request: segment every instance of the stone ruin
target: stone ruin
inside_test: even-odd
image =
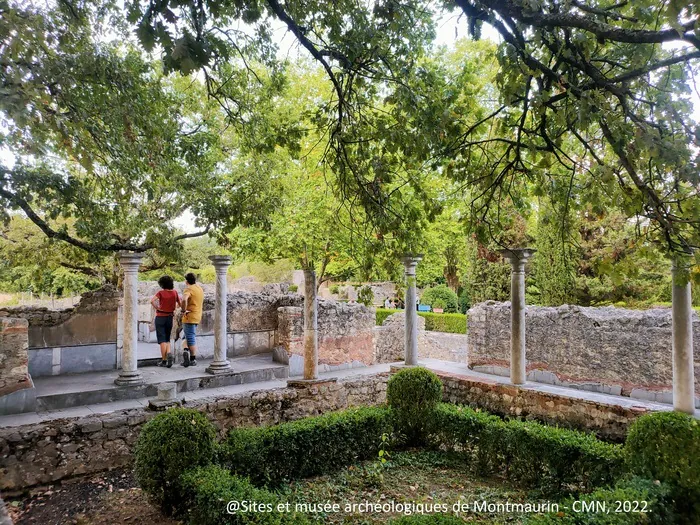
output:
[[[611,307],[584,307],[563,305],[559,307],[527,307],[525,314],[527,372],[529,380],[668,403],[672,401],[672,338],[671,309],[659,308],[641,311]],[[474,306],[468,312],[469,367],[475,370],[507,376],[510,358],[510,302],[487,301]],[[700,350],[700,319],[693,313],[694,351],[696,356]],[[695,362],[695,396],[700,395],[700,362]]]

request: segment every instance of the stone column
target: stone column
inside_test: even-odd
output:
[[[316,278],[315,271],[305,269],[304,272],[305,297],[304,306],[304,380],[314,380],[318,379],[318,323],[317,315],[318,305],[316,289]]]
[[[142,258],[142,254],[136,253],[122,252],[119,257],[120,265],[123,271],[123,323],[121,363],[121,368],[118,378],[114,380],[117,385],[139,385],[143,383],[143,378],[137,368],[138,326],[138,271]]]
[[[511,281],[511,346],[510,377],[513,384],[520,385],[526,383],[526,352],[525,329],[525,265],[535,251],[531,249],[505,249],[499,250],[503,257],[508,259],[512,266]]]
[[[673,278],[672,291],[672,325],[673,401],[675,410],[691,414],[695,414],[695,401],[693,343],[691,289],[689,269],[690,265],[684,257],[678,257],[673,260],[672,273]]]
[[[206,369],[207,372],[215,375],[230,373],[232,369],[227,357],[227,272],[231,262],[231,257],[221,255],[209,256],[215,268],[216,280],[215,319],[214,318],[215,329],[214,358],[213,362]]]
[[[405,366],[418,366],[418,327],[416,303],[416,267],[418,263],[424,257],[421,255],[405,255],[401,260],[405,268],[406,291],[405,300]]]

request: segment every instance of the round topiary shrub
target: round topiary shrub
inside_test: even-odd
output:
[[[414,367],[401,370],[389,379],[387,391],[387,399],[392,412],[397,429],[405,435],[409,444],[417,445],[425,436],[426,431],[429,427],[433,411],[442,398],[442,383],[435,373],[421,367]]]
[[[672,486],[689,501],[700,501],[700,421],[688,415],[676,412],[653,413],[641,417],[630,427],[625,446],[629,468],[632,472],[641,476],[667,483]]]
[[[135,448],[135,477],[140,486],[167,514],[171,514],[176,510],[178,502],[182,500],[179,487],[179,478],[182,473],[193,468],[210,464],[214,458],[216,430],[203,413],[191,409],[173,408],[158,415],[144,425],[138,438]]]
[[[429,288],[424,291],[420,299],[421,304],[426,304],[436,308],[443,308],[446,313],[454,313],[458,312],[459,304],[457,294],[444,284],[443,284],[430,288]]]

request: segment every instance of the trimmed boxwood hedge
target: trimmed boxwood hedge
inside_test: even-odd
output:
[[[464,452],[473,458],[474,469],[481,474],[501,473],[528,486],[539,486],[560,489],[566,485],[582,486],[588,489],[612,483],[624,472],[624,454],[622,446],[601,441],[592,434],[543,425],[535,422],[513,420],[505,421],[497,417],[465,407],[446,404],[440,404],[434,409],[429,440],[434,447]]]
[[[435,407],[442,399],[443,384],[435,373],[423,367],[413,367],[404,369],[395,374],[389,379],[387,387],[387,400],[391,410],[395,429],[407,437],[407,444],[416,445],[423,440]]]
[[[421,317],[425,318],[425,329],[429,331],[463,334],[466,334],[467,328],[467,316],[464,314],[454,313],[440,314],[429,312],[417,312]],[[399,309],[392,309],[376,308],[376,325],[382,325],[387,317],[395,313],[403,311]]]
[[[250,478],[255,484],[275,486],[289,480],[308,477],[334,471],[357,461],[377,457],[382,434],[390,430],[389,410],[385,407],[362,407],[313,417],[269,427],[242,428],[232,430],[219,450],[219,461],[230,468],[233,473]]]

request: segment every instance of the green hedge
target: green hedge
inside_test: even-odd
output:
[[[634,422],[629,431],[625,446],[627,453],[627,461],[630,471],[640,476],[661,481],[673,487],[678,496],[679,507],[685,514],[694,516],[700,524],[700,421],[689,415],[677,412],[662,412],[643,416]]]
[[[439,404],[433,413],[432,429],[429,441],[436,447],[464,452],[473,458],[474,469],[481,474],[503,473],[527,486],[551,487],[559,490],[569,485],[590,489],[613,483],[624,472],[624,454],[621,446],[601,441],[591,434],[548,426],[537,423],[514,420],[505,421],[497,417],[467,408],[446,404]]]
[[[417,312],[421,317],[425,318],[425,329],[429,331],[463,334],[466,334],[467,328],[467,316],[463,314],[455,313],[438,314],[430,312]],[[387,317],[395,313],[403,311],[399,309],[394,309],[376,308],[376,324],[381,326]]]
[[[182,473],[195,467],[210,464],[214,457],[216,442],[216,431],[203,413],[192,409],[172,408],[158,415],[146,423],[140,433],[135,448],[135,465],[134,470],[136,479],[143,491],[167,513],[172,513],[179,503],[179,491],[178,484]]]
[[[191,525],[244,525],[248,524],[265,525],[306,525],[312,522],[304,515],[278,512],[277,505],[280,501],[277,495],[267,490],[254,487],[248,480],[234,475],[220,466],[210,465],[211,466],[195,469],[184,473],[181,480],[183,490],[181,502],[181,517]],[[229,501],[242,502],[255,502],[257,508],[241,508],[236,512],[229,512],[227,505]]]
[[[412,445],[417,444],[423,439],[436,405],[442,400],[443,384],[435,373],[423,367],[404,368],[389,379],[387,389],[387,400],[392,412],[395,429],[407,437],[407,443]]]
[[[466,334],[467,330],[467,317],[465,314],[455,313],[450,313],[440,314],[429,312],[419,312],[419,315],[425,318],[425,329],[429,331],[452,333],[461,334]]]
[[[559,504],[559,511],[548,514],[528,517],[525,521],[525,525],[666,525],[682,523],[682,518],[675,513],[672,492],[669,486],[641,478],[633,478],[620,481],[615,487],[598,489],[589,494],[567,499]],[[586,506],[580,504],[575,501],[586,502]]]
[[[254,484],[277,486],[285,481],[313,476],[334,471],[360,460],[377,457],[382,434],[388,431],[390,423],[389,409],[385,407],[366,407],[352,409],[268,427],[233,429],[219,451],[219,462],[227,466],[234,474],[250,478]]]

